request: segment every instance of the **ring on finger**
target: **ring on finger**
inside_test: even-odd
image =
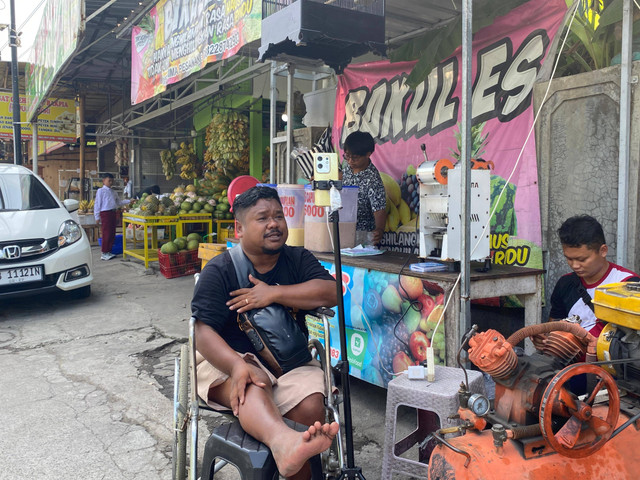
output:
[[[245,301],[248,306],[249,302],[247,298],[245,298]]]

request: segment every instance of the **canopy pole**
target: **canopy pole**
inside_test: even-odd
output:
[[[621,53],[620,109],[619,148],[618,203],[617,230],[616,263],[620,265],[626,265],[628,257],[627,252],[627,240],[629,211],[628,196],[629,158],[630,109],[631,93],[630,89],[631,73],[632,39],[633,20],[631,0],[623,0],[622,40]]]
[[[293,115],[293,87],[294,65],[290,63],[287,66],[287,94],[286,113],[288,118],[286,128],[286,153],[284,173],[285,175],[285,183],[292,183],[292,173],[291,156],[294,124]]]
[[[18,61],[17,56],[17,48],[18,34],[16,30],[15,17],[15,9],[14,0],[10,0],[10,21],[9,42],[11,49],[12,90],[13,138],[14,164],[18,165],[22,165],[22,150],[20,104]]]
[[[32,127],[32,158],[33,156],[32,165],[32,170],[35,175],[38,175],[38,116],[36,115],[33,119],[31,123]]]
[[[79,154],[80,183],[80,200],[90,200],[85,197],[84,187],[85,179],[85,147],[86,143],[85,138],[85,94],[79,94],[79,124],[80,130],[79,139],[80,143]]]
[[[471,149],[472,97],[472,84],[471,80],[472,68],[472,0],[464,0],[462,4],[462,34],[461,103],[462,107],[460,132],[462,141],[461,150],[461,204],[461,253],[460,312],[459,327],[461,335],[467,332],[471,326],[470,303],[470,218],[469,213],[471,209],[470,199],[471,181],[470,157]]]
[[[275,122],[277,93],[276,80],[276,69],[277,65],[275,61],[271,61],[270,80],[270,88],[271,86],[270,96],[270,164],[269,183],[274,184],[275,183],[275,161],[274,140],[276,133],[276,126]]]

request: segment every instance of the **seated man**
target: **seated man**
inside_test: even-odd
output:
[[[578,315],[581,320],[581,326],[597,338],[604,327],[604,323],[596,318],[592,301],[597,286],[613,283],[640,280],[639,276],[633,272],[610,262],[606,258],[608,251],[602,227],[598,221],[589,215],[581,215],[569,218],[561,226],[558,231],[564,254],[569,265],[573,272],[563,276],[558,280],[551,297],[550,320],[561,320],[573,315]]]
[[[193,314],[196,318],[198,392],[213,408],[231,409],[245,431],[270,448],[281,475],[297,478],[310,478],[310,471],[307,459],[329,448],[339,428],[338,423],[325,424],[323,372],[318,362],[314,360],[283,375],[276,379],[262,362],[245,333],[238,328],[237,314],[276,303],[301,310],[312,310],[321,306],[330,307],[337,304],[336,282],[310,252],[301,247],[290,247],[284,244],[289,233],[277,190],[267,187],[254,187],[236,198],[233,207],[238,224],[237,232],[242,250],[254,267],[258,276],[248,275],[253,288],[240,288],[229,252],[215,257],[204,268],[197,283],[192,303]],[[303,433],[292,430],[282,421],[282,416],[310,427]]]

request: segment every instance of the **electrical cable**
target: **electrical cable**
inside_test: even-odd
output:
[[[545,105],[553,78],[560,60],[560,54],[563,50],[570,32],[572,24],[577,12],[577,8],[575,8],[567,27],[565,36],[558,52],[554,66],[546,90],[524,142],[511,172],[494,203],[494,206],[490,213],[489,220],[495,215],[500,200],[517,169],[521,160],[525,148],[531,136],[543,107]],[[432,335],[431,341],[440,325],[455,290],[461,278],[461,274],[459,274],[449,294]],[[480,238],[471,251],[472,255],[479,245],[481,240],[484,237],[491,222],[487,222],[483,229],[482,233],[478,237]]]
[[[23,28],[46,1],[47,0],[41,0],[39,4],[31,11],[27,17],[17,29],[18,32]],[[1,47],[0,45],[0,50],[2,50],[6,47],[7,47],[9,43],[7,40]],[[6,4],[2,1],[3,5],[3,9],[6,8]],[[25,50],[28,51],[31,47]]]

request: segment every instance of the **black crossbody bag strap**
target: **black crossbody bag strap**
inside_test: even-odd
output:
[[[576,278],[578,292],[580,295],[584,303],[593,311],[594,311],[594,307],[592,301],[592,299],[583,284],[579,277],[575,274],[575,280]]]
[[[231,257],[235,270],[239,288],[246,288],[250,287],[248,278],[249,274],[254,274],[254,268],[244,253],[240,245],[227,250]]]
[[[276,377],[280,377],[283,373],[282,368],[259,334],[250,321],[246,313],[238,313],[237,318],[237,322],[239,327],[247,336],[255,349]],[[239,245],[228,250],[232,260],[238,281],[239,288],[248,288],[248,278],[249,274],[254,274],[253,266],[248,259]]]

